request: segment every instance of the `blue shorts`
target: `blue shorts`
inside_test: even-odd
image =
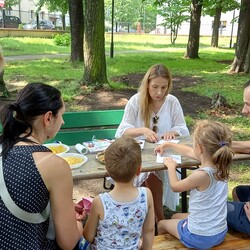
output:
[[[191,233],[188,229],[188,220],[186,219],[182,220],[178,223],[178,232],[180,237],[180,241],[187,247],[189,248],[193,248],[201,250],[209,249],[214,246],[218,245],[223,242],[224,239],[227,233],[227,229],[221,233],[211,236],[204,236]]]
[[[240,185],[235,188],[237,196],[238,196],[239,200],[239,201],[244,202],[250,201],[250,185]]]
[[[228,228],[232,230],[245,233],[249,235],[250,235],[250,223],[245,212],[244,208],[245,202],[227,202],[227,218]]]

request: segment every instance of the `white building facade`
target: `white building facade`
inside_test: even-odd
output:
[[[221,22],[219,33],[220,36],[237,36],[238,24],[238,22],[231,22],[235,19],[234,18],[239,16],[239,10],[234,10],[236,11],[231,11],[226,13],[222,13],[221,15],[221,19],[220,24]],[[210,16],[202,16],[201,18],[200,33],[201,36],[211,36],[212,34],[212,27],[214,18]],[[163,22],[163,18],[159,15],[157,18],[157,27],[154,33],[159,34],[170,34],[170,30],[169,29],[165,29],[161,24]],[[189,35],[190,22],[184,22],[181,26],[178,31],[178,35]]]

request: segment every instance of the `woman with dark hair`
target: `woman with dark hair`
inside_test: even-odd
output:
[[[1,121],[3,128],[3,132],[0,136],[0,146],[2,146],[0,161],[0,228],[1,234],[0,241],[1,249],[55,249],[59,247],[62,249],[73,249],[80,239],[83,230],[81,222],[75,219],[81,220],[83,216],[75,212],[75,208],[72,201],[73,185],[71,171],[66,161],[54,154],[49,149],[42,145],[46,140],[54,137],[64,123],[62,116],[65,110],[64,103],[62,99],[61,94],[56,88],[42,83],[30,83],[23,88],[19,93],[15,102],[5,106],[1,112]]]
[[[157,142],[161,139],[168,140],[173,139],[177,136],[184,136],[190,134],[185,121],[182,108],[177,98],[170,94],[173,85],[171,73],[165,65],[161,64],[156,64],[149,68],[144,77],[139,88],[138,93],[131,97],[126,106],[122,121],[117,130],[116,137],[120,137],[124,135],[129,135],[137,138],[138,139],[144,139],[153,143]],[[165,205],[174,210],[178,202],[179,195],[172,192],[172,191],[168,184],[167,171],[158,171],[149,175],[145,173],[140,174],[138,183],[139,185],[146,180],[146,186],[151,189],[154,199],[154,207],[157,222],[164,219],[162,205],[162,197],[163,197]],[[164,190],[164,197],[162,195]]]

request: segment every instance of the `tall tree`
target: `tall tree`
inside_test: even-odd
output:
[[[219,29],[221,25],[220,23],[222,8],[222,6],[218,6],[217,8],[216,6],[215,12],[213,24],[212,35],[211,42],[211,46],[214,47],[218,47],[219,35]]]
[[[70,21],[71,43],[71,54],[70,58],[72,62],[79,61],[83,61],[84,56],[83,55],[83,36],[84,26],[83,5],[83,0],[68,0],[69,8]]]
[[[219,41],[219,31],[221,27],[222,29],[221,22],[221,13],[225,13],[225,12],[233,10],[240,6],[237,0],[204,0],[203,5],[203,14],[213,16],[214,18],[212,29],[212,33],[211,44],[212,47],[218,47]]]
[[[185,0],[169,0],[160,5],[159,12],[159,14],[164,18],[163,23],[160,24],[162,25],[168,29],[170,29],[170,39],[172,44],[175,44],[175,40],[177,39],[178,33],[179,28],[183,22],[188,20],[190,19],[190,15],[188,13],[190,8],[189,6],[190,4],[189,0],[183,1]],[[158,2],[157,5],[159,4]]]
[[[199,53],[198,55],[199,48],[200,28],[200,23],[202,7],[203,0],[191,0],[191,16],[190,25],[189,36],[186,53],[185,53],[184,57],[192,59],[199,58]]]
[[[239,72],[249,73],[250,71],[250,18],[250,1],[248,0],[241,0],[241,5],[239,17],[238,31],[237,38],[235,54],[234,60],[229,71],[232,73],[241,73]]]
[[[104,29],[104,0],[85,0],[85,17],[84,40],[84,71],[83,80],[84,84],[89,85],[95,86],[97,88],[102,88],[103,84],[108,82],[107,78],[106,69],[105,44]]]

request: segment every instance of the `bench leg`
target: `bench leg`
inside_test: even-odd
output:
[[[107,190],[112,190],[114,187],[114,185],[110,183],[110,184],[109,188],[106,184],[107,182],[106,177],[104,177],[103,184],[103,188]]]
[[[185,191],[181,193],[182,200],[181,201],[182,211],[183,213],[187,213],[187,191]],[[181,179],[185,179],[187,176],[186,168],[181,168]]]

